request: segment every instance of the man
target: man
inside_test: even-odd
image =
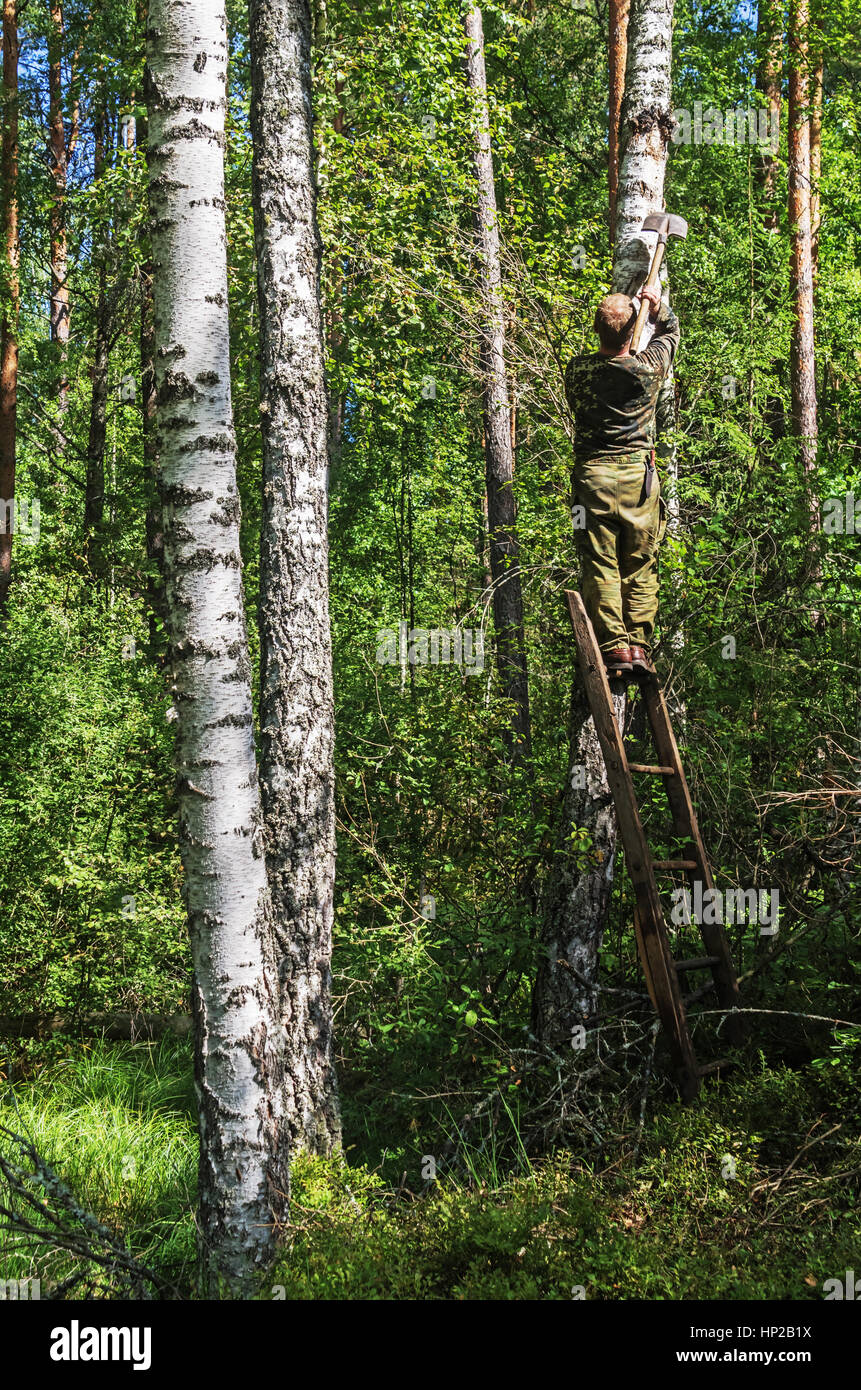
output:
[[[582,562],[582,593],[609,676],[625,679],[651,671],[651,643],[658,606],[657,550],[666,528],[666,510],[654,465],[654,416],[660,389],[672,363],[680,338],[679,322],[656,288],[643,287],[639,296],[648,302],[655,333],[645,351],[633,355],[629,349],[640,302],[620,294],[607,295],[598,306],[594,323],[601,345],[596,353],[572,358],[566,374],[566,392],[575,420],[575,459],[573,483],[575,530]]]

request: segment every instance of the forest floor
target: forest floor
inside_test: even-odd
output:
[[[462,1148],[458,1173],[424,1182],[406,1178],[404,1153],[382,1144],[385,1108],[370,1118],[363,1098],[345,1089],[345,1155],[328,1161],[299,1156],[294,1163],[291,1218],[284,1255],[259,1288],[260,1299],[822,1299],[824,1281],[855,1267],[861,1234],[861,1152],[850,1066],[771,1069],[759,1063],[711,1086],[688,1108],[663,1093],[646,1114],[635,1145],[622,1145],[615,1160],[591,1165],[569,1150],[533,1159],[518,1140],[514,1112],[506,1106],[509,1128],[495,1127]],[[27,1137],[89,1210],[124,1239],[138,1258],[165,1279],[178,1297],[195,1297],[195,1197],[197,1152],[191,1055],[187,1044],[67,1043],[31,1057],[23,1077],[0,1091],[0,1124]],[[33,1238],[0,1233],[0,1279],[39,1277],[44,1298],[71,1270],[68,1252],[34,1247]],[[91,1294],[111,1297],[111,1276],[92,1270]],[[416,1122],[417,1155],[442,1146]]]

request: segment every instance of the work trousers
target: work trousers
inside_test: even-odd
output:
[[[602,653],[635,644],[650,652],[658,605],[657,553],[666,528],[667,514],[658,477],[655,471],[650,495],[646,497],[645,484],[648,450],[619,455],[605,455],[575,462],[573,477],[573,497],[575,534],[582,565],[582,595]]]

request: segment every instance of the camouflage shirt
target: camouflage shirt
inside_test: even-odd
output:
[[[651,341],[643,352],[619,358],[604,356],[597,352],[573,357],[566,372],[566,395],[575,420],[575,457],[581,458],[628,453],[652,448],[654,416],[660,387],[670,368],[680,337],[679,321],[667,304],[662,304]]]

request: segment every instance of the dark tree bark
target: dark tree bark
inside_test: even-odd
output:
[[[616,212],[619,172],[619,147],[621,108],[624,93],[627,52],[627,35],[630,0],[609,0],[608,20],[609,26],[608,58],[609,82],[608,165],[609,223],[609,238],[612,246],[615,238]]]
[[[20,291],[19,282],[18,181],[19,148],[18,143],[18,60],[17,0],[2,0],[3,66],[2,144],[0,150],[0,223],[2,227],[2,265],[0,269],[0,620],[5,614],[12,574],[12,528],[14,524],[17,430],[18,328]],[[12,507],[7,528],[7,503]]]
[[[510,417],[510,394],[505,358],[505,323],[498,229],[484,55],[481,9],[472,5],[465,17],[465,29],[469,41],[466,61],[467,79],[474,103],[474,140],[473,159],[477,184],[476,228],[481,268],[481,284],[484,320],[480,337],[480,359],[483,384],[485,455],[491,571],[493,578],[493,605],[497,658],[504,694],[513,703],[512,754],[514,761],[532,755],[521,577],[516,526],[516,509]]]
[[[310,15],[307,0],[251,0],[253,186],[261,336],[261,413],[263,437],[263,500],[260,585],[262,786],[269,876],[279,954],[283,1018],[286,1034],[290,1130],[294,1144],[324,1155],[340,1142],[340,1121],[333,1051],[331,984],[331,949],[335,860],[332,657],[328,599],[328,403],[325,378],[319,290],[320,244],[316,218],[310,65]]]
[[[239,505],[231,398],[224,183],[227,41],[226,13],[220,0],[151,0],[148,34],[149,182],[153,258],[159,455],[165,543],[165,573],[176,725],[180,844],[194,968],[195,1063],[200,1137],[200,1219],[206,1270],[241,1288],[251,1270],[273,1254],[275,1228],[287,1213],[289,1131],[284,1110],[283,1036],[254,744],[250,672],[239,544]]]
[[[815,476],[818,431],[815,368],[813,271],[811,225],[810,106],[810,86],[808,56],[809,0],[793,0],[790,10],[789,138],[789,190],[788,207],[791,244],[790,279],[794,316],[790,366],[793,431],[799,442],[799,456],[807,497],[811,568],[815,572],[818,567],[818,538],[820,534],[820,508]]]

